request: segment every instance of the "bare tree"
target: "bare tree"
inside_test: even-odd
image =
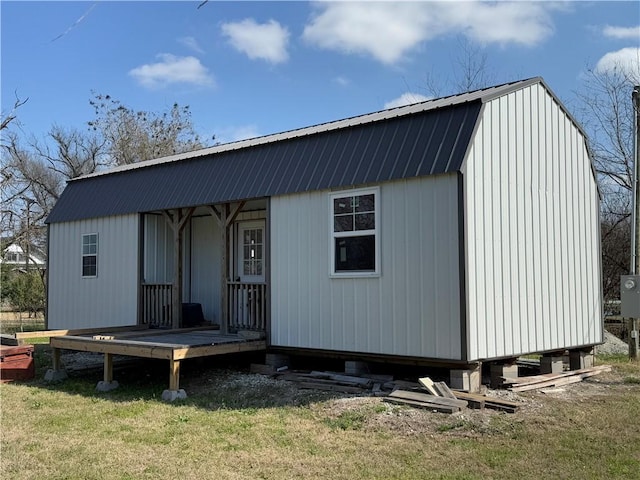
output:
[[[424,87],[428,94],[434,97],[463,93],[485,88],[495,83],[495,77],[486,52],[481,46],[474,44],[465,37],[459,36],[457,40],[458,48],[451,60],[451,64],[453,73],[452,78],[442,78],[433,73],[428,73],[424,80]]]
[[[96,171],[103,163],[99,160],[105,157],[103,144],[95,137],[73,130],[66,131],[59,127],[53,126],[47,137],[49,143],[33,140],[26,145],[22,144],[18,135],[12,132],[7,135],[3,145],[2,158],[2,187],[3,191],[2,226],[4,232],[11,232],[16,241],[27,237],[37,244],[44,244],[43,225],[44,221],[58,199],[67,181],[78,176]],[[30,215],[30,222],[24,223],[25,211]]]
[[[17,109],[26,103],[29,99],[22,100],[16,95],[16,100],[11,111],[6,114],[2,113],[2,118],[0,118],[0,131],[4,130],[9,127],[10,123],[16,119],[16,113]]]
[[[144,111],[136,111],[107,95],[95,94],[90,103],[95,112],[95,119],[87,123],[90,129],[103,137],[113,164],[118,165],[128,164],[194,150],[203,147],[202,141],[193,128],[189,106],[180,106],[175,102],[170,110],[162,113],[156,113]]]
[[[11,234],[16,239],[27,238],[44,241],[44,221],[61,194],[68,180],[98,171],[107,167],[132,163],[196,149],[203,146],[193,127],[189,108],[174,104],[170,110],[162,113],[154,113],[133,110],[107,95],[95,94],[90,103],[95,109],[95,119],[88,123],[89,131],[67,128],[54,125],[43,139],[24,140],[15,131],[4,130],[1,155],[2,208],[0,221],[4,235]],[[25,212],[31,219],[25,223]],[[17,102],[14,109],[25,102]]]
[[[603,287],[606,300],[619,299],[620,276],[629,272],[630,260],[632,195],[634,159],[634,111],[630,96],[634,85],[638,80],[628,69],[617,66],[610,69],[589,69],[584,79],[583,89],[575,93],[580,103],[579,114],[582,124],[588,133],[589,147],[598,178],[598,182],[602,198],[601,205],[601,233],[603,268]]]

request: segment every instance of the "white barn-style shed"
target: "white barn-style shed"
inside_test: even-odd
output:
[[[272,349],[465,364],[516,357],[523,354],[587,348],[603,341],[599,226],[599,194],[583,131],[541,78],[534,78],[320,125],[214,147],[88,175],[71,181],[48,218],[49,238],[48,329],[71,329],[145,324],[173,328],[190,324],[181,306],[200,305],[205,319],[221,325],[222,331],[263,330]]]

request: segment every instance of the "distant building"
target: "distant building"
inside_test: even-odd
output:
[[[46,262],[44,259],[44,255],[35,247],[30,247],[28,264],[27,261],[27,255],[22,247],[16,243],[12,243],[2,251],[2,256],[0,259],[0,264],[13,266],[17,269],[34,269],[36,268],[42,270],[46,268]]]

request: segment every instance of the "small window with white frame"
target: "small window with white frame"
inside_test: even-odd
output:
[[[379,240],[378,236],[379,220],[379,187],[360,189],[334,193],[330,194],[330,259],[331,265],[330,272],[331,276],[340,277],[369,276],[379,274]]]
[[[82,234],[82,277],[86,278],[97,277],[98,240],[98,233],[93,233],[91,234]]]

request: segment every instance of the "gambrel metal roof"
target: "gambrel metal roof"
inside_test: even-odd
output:
[[[293,193],[376,183],[398,179],[453,172],[460,169],[473,134],[483,103],[529,85],[542,82],[542,78],[533,78],[463,94],[423,102],[282,133],[227,144],[112,169],[108,171],[87,175],[70,181],[47,219],[49,223],[228,202]]]

